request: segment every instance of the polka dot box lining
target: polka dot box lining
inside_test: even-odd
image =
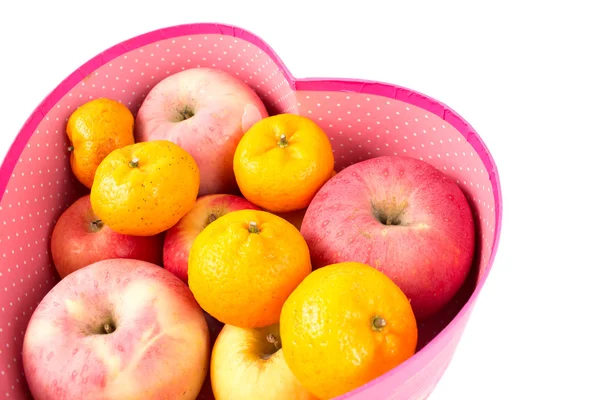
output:
[[[316,121],[328,134],[334,149],[337,171],[355,162],[380,155],[404,155],[427,161],[455,180],[464,191],[473,208],[478,232],[476,258],[471,276],[453,302],[436,316],[420,324],[421,336],[418,353],[405,363],[376,380],[340,398],[358,400],[385,399],[422,400],[429,396],[451,360],[478,294],[488,275],[498,245],[501,219],[501,195],[499,177],[492,157],[481,139],[469,124],[447,106],[422,94],[398,86],[370,81],[327,79],[295,79],[271,48],[257,36],[236,27],[212,24],[189,24],[150,32],[121,43],[96,56],[68,77],[43,101],[26,122],[9,151],[0,170],[0,398],[15,399],[30,398],[20,359],[23,336],[30,316],[38,303],[58,280],[49,253],[49,236],[56,219],[83,191],[70,171],[65,130],[66,120],[76,107],[93,98],[108,97],[119,100],[135,112],[150,89],[164,77],[187,68],[205,66],[223,69],[243,79],[259,94],[271,114],[284,112],[304,115]]]

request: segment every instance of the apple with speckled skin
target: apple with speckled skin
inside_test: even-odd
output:
[[[192,209],[174,226],[166,232],[164,243],[163,258],[163,266],[186,283],[188,282],[188,259],[191,248],[195,239],[206,226],[218,218],[230,212],[239,210],[248,209],[260,210],[260,208],[242,197],[228,194],[215,194],[203,196],[197,199]]]
[[[235,194],[237,186],[233,170],[233,156],[238,143],[245,132],[255,123],[268,116],[267,110],[259,97],[248,84],[230,73],[212,68],[191,68],[168,76],[153,87],[144,100],[136,116],[135,125],[135,142],[161,139],[173,141],[190,153],[199,166],[202,182],[198,195],[225,193]]]
[[[473,215],[465,195],[454,181],[425,161],[408,157],[396,156],[382,156],[356,163],[342,170],[319,190],[308,207],[301,226],[301,231],[309,247],[314,268],[346,261],[354,261],[368,264],[383,272],[399,286],[410,300],[416,317],[422,319],[434,314],[450,301],[465,281],[474,258],[475,234]]]
[[[160,264],[162,260],[162,253],[163,239],[162,235],[148,236],[144,237],[121,234],[114,231],[102,222],[94,213],[92,209],[89,195],[84,195],[78,199],[61,214],[55,225],[50,239],[51,253],[54,265],[61,279],[73,272],[97,261],[114,258],[125,258],[136,259],[156,264]]]
[[[23,368],[30,391],[35,399],[53,400],[64,399],[127,399],[131,400],[196,399],[206,377],[210,359],[210,343],[209,332],[203,312],[187,286],[172,274],[161,267],[144,261],[125,259],[110,259],[89,265],[70,274],[53,287],[36,308],[26,329],[23,346]]]

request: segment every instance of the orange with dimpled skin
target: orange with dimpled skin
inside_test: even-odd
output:
[[[76,178],[89,189],[92,185],[97,167],[104,158],[115,149],[134,144],[134,118],[130,110],[120,102],[105,98],[99,98],[90,101],[78,107],[70,116],[67,123],[66,132],[71,144],[69,147],[71,168]]]
[[[282,218],[268,212],[257,210],[239,210],[225,214],[207,226],[196,238],[190,252],[188,274],[188,284],[197,301],[204,310],[223,323],[245,328],[260,328],[279,322],[281,308],[289,295],[296,287],[312,271],[308,246],[300,233],[293,225]]]
[[[253,125],[240,140],[234,155],[234,173],[241,192],[251,202],[269,211],[277,213],[294,211],[307,207],[316,193],[327,180],[331,178],[334,165],[334,157],[329,139],[323,130],[309,118],[292,114],[278,114],[261,120]]]
[[[200,183],[200,174],[198,166],[190,154],[178,145],[166,140],[155,140],[153,141],[136,143],[113,151],[99,164],[91,190],[90,197],[93,210],[100,219],[113,230],[119,233],[140,236],[152,236],[167,230],[175,225],[195,204]]]
[[[280,333],[285,359],[289,367],[301,384],[320,399],[330,399],[355,389],[378,377],[410,358],[416,351],[418,332],[416,319],[408,299],[396,284],[384,274],[366,264],[355,262],[344,262],[323,267],[312,272],[294,291],[286,301],[281,312]]]
[[[199,197],[193,207],[177,224],[167,231],[164,240],[163,263],[164,268],[173,273],[187,283],[188,279],[188,262],[190,250],[197,235],[210,224],[222,216],[232,211],[243,209],[260,209],[242,197],[229,194],[213,194]]]

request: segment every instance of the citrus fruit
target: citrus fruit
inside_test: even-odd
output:
[[[294,225],[298,230],[301,230],[302,223],[307,210],[307,208],[303,208],[295,210],[286,212],[275,213],[279,216],[283,218]],[[331,177],[335,176],[338,173],[333,169]]]
[[[241,192],[248,200],[268,211],[275,212],[286,212],[306,208],[318,190],[332,175],[334,160],[332,148],[327,136],[317,124],[306,117],[290,114],[280,114],[265,118],[254,124],[241,139],[234,155],[234,173]]]
[[[221,322],[243,328],[255,328],[264,327],[278,322],[282,305],[293,290],[311,271],[309,249],[301,234],[293,225],[282,218],[265,211],[248,209],[230,212],[217,219],[206,227],[195,239],[190,252],[188,267],[188,283],[191,291],[202,308]]]
[[[77,108],[70,116],[67,123],[66,132],[71,144],[69,148],[70,154],[70,164],[75,177],[88,188],[91,188],[97,167],[104,158],[113,150],[134,143],[134,118],[130,110],[124,105],[117,101],[105,98],[99,98],[88,102]]]
[[[200,175],[198,166],[190,154],[174,143],[164,140],[157,140],[148,142],[142,142],[116,149],[106,156],[97,169],[90,195],[92,207],[97,216],[114,231],[124,234],[143,236],[151,236],[162,232],[172,227],[194,206],[200,183]]]
[[[320,399],[328,399],[341,395],[357,388],[399,365],[415,353],[418,338],[417,323],[409,301],[402,291],[387,276],[368,265],[355,262],[344,262],[323,267],[312,272],[293,292],[286,301],[281,311],[280,328],[282,346],[287,364],[303,386]]]

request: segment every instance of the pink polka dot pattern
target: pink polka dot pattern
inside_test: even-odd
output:
[[[299,91],[297,95],[299,113],[316,121],[328,134],[334,148],[337,169],[341,169],[355,162],[378,156],[389,155],[409,156],[423,160],[433,165],[454,179],[463,190],[470,201],[477,217],[483,243],[479,256],[479,262],[485,266],[490,258],[494,234],[494,199],[488,174],[482,161],[471,145],[457,129],[436,115],[410,104],[380,96],[358,93]]]
[[[296,112],[295,99],[289,83],[280,69],[266,53],[244,40],[214,34],[212,35],[196,35],[163,40],[141,47],[107,63],[83,79],[79,88],[69,93],[68,97],[75,98],[74,106],[96,97],[109,97],[119,100],[133,110],[138,110],[150,88],[169,75],[188,68],[203,67],[217,68],[231,73],[252,87],[258,94],[269,110]]]
[[[67,118],[80,105],[93,98],[108,97],[123,102],[135,114],[150,89],[166,76],[188,68],[211,67],[228,71],[249,84],[258,94],[271,114],[286,112],[303,114],[317,122],[330,137],[335,153],[337,171],[360,160],[383,155],[406,155],[427,161],[456,180],[467,196],[475,213],[479,239],[475,269],[464,289],[448,307],[429,321],[420,323],[420,347],[425,355],[395,370],[393,378],[382,378],[346,398],[359,399],[384,398],[425,399],[433,389],[449,362],[466,323],[472,304],[465,306],[480,281],[485,277],[497,243],[498,207],[495,172],[484,159],[479,148],[442,114],[393,97],[346,90],[307,88],[308,84],[296,82],[270,48],[250,33],[226,26],[198,24],[154,32],[111,48],[74,73],[69,79],[76,83],[43,102],[15,143],[23,146],[19,153],[9,154],[15,167],[3,165],[0,183],[7,182],[0,199],[0,398],[21,399],[29,396],[20,358],[23,336],[29,319],[37,304],[58,280],[49,252],[49,238],[55,221],[69,205],[87,190],[74,178],[70,170],[65,129]],[[453,326],[438,334],[454,319]]]

